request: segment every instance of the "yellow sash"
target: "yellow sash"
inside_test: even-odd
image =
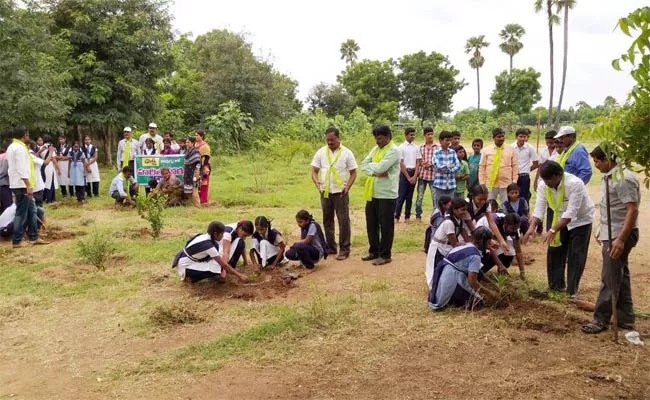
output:
[[[559,219],[559,211],[564,201],[565,193],[564,176],[559,185],[558,189],[559,193],[558,195],[557,202],[555,202],[551,189],[547,186],[545,196],[550,209],[553,211],[552,226],[554,226],[558,223]],[[550,246],[553,247],[561,247],[560,232],[556,232]]]
[[[500,167],[501,158],[502,158],[503,149],[503,145],[500,147],[496,147],[496,153],[493,164],[490,176],[489,185],[489,189],[491,190],[494,188],[497,178]]]
[[[371,201],[374,193],[374,185],[376,177],[374,176],[368,176],[365,182],[363,196],[364,201]],[[393,144],[392,140],[382,148],[376,146],[375,151],[372,157],[372,162],[377,163],[381,161],[384,157]]]
[[[330,184],[331,176],[333,175],[335,183],[337,186],[342,188],[344,184],[340,175],[336,169],[335,165],[338,161],[344,149],[344,145],[340,145],[339,151],[334,158],[334,160],[331,159],[331,155],[328,147],[326,145],[323,149],[326,154],[328,165],[328,169],[325,175],[325,179],[324,198],[328,198],[330,191]]]
[[[564,169],[568,159],[572,153],[579,144],[577,140],[570,148],[566,150],[559,156],[558,162]]]
[[[33,157],[28,148],[26,144],[20,140],[15,138],[14,137],[13,142],[22,146],[28,154],[30,162],[29,164],[30,172],[29,180],[31,189],[32,188],[34,188],[35,182],[35,170],[34,166]]]
[[[133,139],[129,139],[125,141],[125,149],[123,157],[122,167],[128,166],[130,160],[130,156],[131,140]]]

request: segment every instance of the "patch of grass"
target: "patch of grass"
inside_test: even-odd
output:
[[[169,304],[161,304],[155,307],[149,314],[149,320],[152,325],[158,328],[164,329],[178,325],[188,325],[200,323],[205,321],[205,317],[195,308],[183,304],[175,303]]]
[[[117,246],[109,231],[102,230],[92,230],[87,237],[77,240],[76,245],[76,254],[82,261],[92,265],[101,270],[104,270],[107,263],[115,254],[117,250]]]
[[[370,292],[372,293],[377,292],[381,292],[386,291],[390,289],[392,285],[390,280],[384,277],[380,277],[372,279],[366,279],[361,282],[361,292]]]
[[[553,290],[549,290],[547,293],[548,299],[555,302],[565,302],[570,298],[569,294]]]

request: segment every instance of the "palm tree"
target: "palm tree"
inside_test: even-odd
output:
[[[483,65],[485,60],[480,51],[481,48],[488,47],[489,43],[485,41],[485,35],[479,35],[481,36],[472,37],[467,40],[465,47],[465,53],[467,54],[472,53],[472,57],[469,61],[470,66],[474,69],[476,69],[477,79],[477,91],[478,95],[477,106],[477,110],[480,110],[480,79],[479,70]]]
[[[538,12],[545,10],[547,14],[549,33],[550,57],[550,88],[548,114],[547,126],[550,127],[553,122],[553,103],[554,81],[554,53],[553,30],[553,25],[559,24],[559,18],[553,11],[554,0],[535,0],[535,11]]]
[[[520,40],[525,33],[525,29],[521,25],[517,24],[507,24],[501,31],[499,35],[503,41],[499,46],[501,50],[505,53],[509,55],[510,59],[510,72],[512,72],[513,64],[513,57],[523,48],[523,44]]]
[[[360,49],[360,48],[356,41],[352,39],[348,39],[341,44],[340,50],[341,56],[340,60],[345,60],[348,65],[352,64],[356,61],[357,57],[357,53]]]
[[[563,66],[563,70],[561,88],[558,104],[557,110],[558,114],[556,115],[555,124],[555,128],[558,129],[559,127],[559,120],[565,86],[566,78],[568,55],[568,20],[569,10],[574,8],[576,1],[574,0],[556,0],[556,4],[557,14],[564,10],[564,18],[563,22],[564,28],[564,43]]]

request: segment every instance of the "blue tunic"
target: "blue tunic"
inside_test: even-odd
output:
[[[80,149],[78,152],[70,151],[69,155],[70,157],[70,167],[69,171],[70,175],[70,185],[75,186],[85,186],[84,165],[84,160],[86,160],[86,156]]]
[[[482,300],[470,285],[468,279],[469,272],[473,272],[480,275],[482,266],[481,259],[481,252],[472,244],[468,244],[452,249],[446,257],[436,266],[428,301],[429,307],[433,310],[438,310],[450,305],[464,306],[472,296],[478,300]]]

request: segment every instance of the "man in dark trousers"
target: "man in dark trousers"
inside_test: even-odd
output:
[[[399,222],[403,205],[405,206],[404,213],[404,220],[409,222],[411,214],[412,201],[422,156],[419,147],[414,142],[416,133],[414,128],[405,128],[405,140],[398,148],[401,154],[400,171],[401,172],[399,181],[398,196],[395,212],[395,222]]]

